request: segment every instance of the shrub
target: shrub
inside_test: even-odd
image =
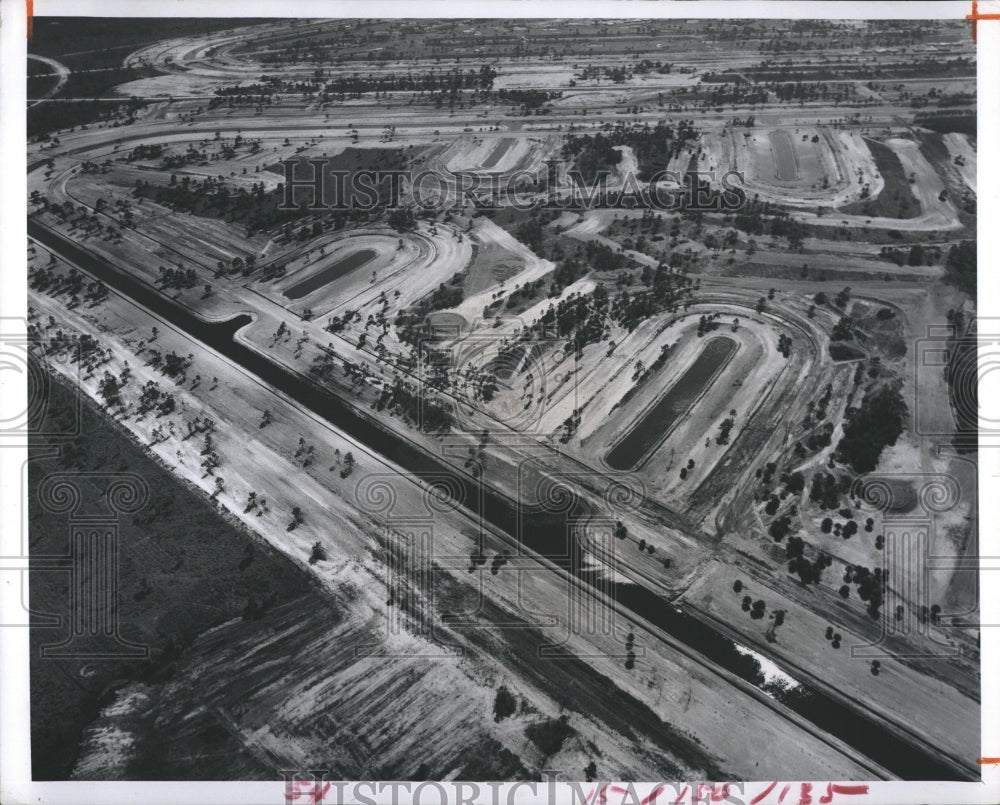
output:
[[[573,734],[574,730],[568,725],[568,716],[563,715],[556,719],[548,719],[543,722],[533,724],[526,728],[525,733],[530,740],[537,746],[546,757],[550,757],[559,752],[566,738]]]
[[[499,722],[512,715],[516,712],[517,703],[515,698],[511,692],[506,687],[501,685],[496,694],[493,709],[494,721]]]
[[[309,561],[310,564],[315,564],[316,562],[326,560],[328,557],[325,549],[319,541],[313,544]]]

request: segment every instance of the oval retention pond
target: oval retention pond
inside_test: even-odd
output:
[[[377,256],[377,252],[373,249],[362,249],[346,256],[328,266],[322,270],[310,276],[288,289],[284,294],[289,299],[299,299],[329,283],[365,265]]]
[[[615,470],[623,471],[631,469],[644,459],[661,443],[728,362],[737,349],[737,343],[731,338],[720,336],[707,341],[698,356],[683,374],[606,456],[606,463]]]

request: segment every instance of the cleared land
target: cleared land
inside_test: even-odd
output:
[[[965,25],[911,20],[853,26],[811,22],[808,38],[785,21],[625,21],[506,21],[264,21],[191,30],[179,23],[139,41],[83,20],[95,47],[46,45],[42,19],[32,45],[72,71],[63,89],[29,110],[29,306],[40,357],[76,384],[176,480],[290,561],[306,591],[243,621],[241,611],[178,613],[198,633],[161,669],[128,668],[99,704],[63,683],[40,724],[66,704],[79,779],[279,777],[282,767],[335,768],[340,778],[538,778],[547,767],[609,779],[972,779],[978,777],[979,615],[967,565],[977,557],[975,475],[967,412],[956,418],[950,401],[969,396],[961,346],[944,335],[934,349],[954,365],[922,373],[919,351],[942,322],[961,334],[975,318],[975,142],[966,136],[975,99],[975,60]],[[303,208],[282,210],[284,160],[299,157],[358,178],[378,169],[435,172],[444,197],[385,204],[349,192],[336,209],[310,209],[310,187],[295,190]],[[952,477],[963,493],[928,517],[934,555],[956,559],[955,567],[899,565],[894,517],[918,512],[924,477]],[[185,545],[160,538],[145,601],[161,600],[156,580],[185,592]],[[609,169],[611,194],[602,209],[571,208],[568,169]],[[666,166],[679,172],[655,188],[672,198],[694,188],[732,208],[653,207],[638,176]],[[59,127],[47,109],[98,84],[119,100],[69,107]],[[258,563],[218,570],[235,602]],[[893,476],[891,506],[855,484],[873,475]],[[741,193],[721,197],[727,171],[742,173]],[[888,632],[879,667],[854,646],[873,646]],[[79,444],[82,464],[96,464],[102,445]],[[516,199],[491,186],[518,174]],[[947,131],[936,143],[920,139],[930,127]],[[705,171],[704,185],[679,174]],[[310,181],[308,162],[292,178]]]

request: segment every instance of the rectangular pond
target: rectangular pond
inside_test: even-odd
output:
[[[769,137],[774,157],[775,176],[778,180],[787,181],[795,181],[798,177],[797,162],[795,152],[795,145],[790,134],[782,129],[769,132]]]
[[[283,293],[287,298],[295,300],[300,298],[368,263],[378,254],[374,249],[362,249],[346,256],[291,287]]]
[[[514,138],[503,138],[496,145],[483,163],[481,167],[485,169],[493,169],[497,164],[515,142]]]
[[[737,342],[730,338],[721,336],[713,338],[706,343],[698,356],[683,374],[607,455],[605,461],[613,469],[621,471],[629,470],[641,462],[661,443],[728,362],[737,349]]]

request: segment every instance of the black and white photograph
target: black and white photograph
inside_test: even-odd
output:
[[[0,366],[3,523],[3,802],[530,803],[589,805],[995,802],[1000,793],[995,681],[997,543],[989,490],[1000,469],[994,394],[1000,346],[999,292],[977,274],[980,233],[996,249],[997,193],[989,188],[986,118],[995,119],[1000,17],[985,3],[674,3],[329,3],[84,3],[3,1],[4,205]]]

